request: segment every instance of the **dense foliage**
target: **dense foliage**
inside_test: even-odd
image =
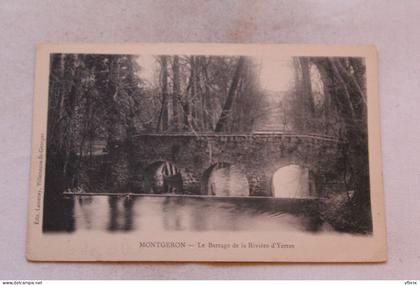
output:
[[[57,200],[63,191],[82,186],[90,191],[125,191],[131,176],[130,158],[125,153],[114,150],[125,145],[131,136],[137,133],[165,133],[184,132],[197,135],[208,132],[228,132],[241,133],[255,131],[259,119],[264,116],[269,106],[267,99],[269,92],[262,88],[258,75],[259,66],[253,58],[243,57],[211,56],[162,55],[154,57],[156,78],[150,80],[142,77],[142,67],[137,57],[130,55],[74,54],[52,54],[50,61],[50,72],[47,149],[46,199]],[[370,211],[365,63],[359,58],[293,58],[293,69],[295,74],[294,85],[279,103],[279,111],[282,115],[278,123],[279,130],[328,135],[342,140],[342,155],[334,166],[335,171],[333,181],[342,181],[346,198],[337,202],[337,194],[325,206],[324,215],[337,227],[368,233],[371,229]],[[115,156],[112,165],[100,162],[108,152]],[[54,203],[46,203],[46,207],[54,207]],[[342,211],[342,215],[336,216],[337,211]],[[49,209],[54,213],[58,209]]]

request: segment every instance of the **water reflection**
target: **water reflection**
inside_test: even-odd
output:
[[[132,229],[133,223],[132,219],[133,217],[133,207],[134,199],[129,196],[124,197],[112,196],[108,196],[109,204],[109,210],[110,208],[108,230],[113,231],[121,230],[123,231],[127,231]]]
[[[92,229],[92,217],[94,213],[93,212],[94,208],[89,206],[93,201],[93,197],[91,196],[80,196],[75,198],[76,202],[75,204],[76,212],[81,214],[80,215],[80,219],[77,219],[76,224],[77,222],[79,227],[83,227],[87,229]]]
[[[316,197],[314,183],[309,169],[296,165],[291,165],[281,168],[274,174],[272,183],[274,198],[266,197],[249,197],[249,186],[245,175],[237,168],[221,162],[209,169],[206,182],[209,196],[189,196],[161,194],[161,196],[111,195],[89,195],[79,194],[72,196],[65,196],[63,201],[72,206],[64,220],[55,222],[59,224],[70,224],[72,230],[81,231],[90,231],[95,230],[115,232],[163,230],[172,231],[223,231],[284,230],[320,231],[323,224],[316,200],[310,199]]]
[[[251,231],[256,230],[315,231],[319,230],[321,225],[316,204],[308,200],[295,200],[262,198],[196,197],[165,196],[159,197],[127,196],[74,196],[75,204],[74,215],[76,231],[90,230],[111,231],[150,231],[154,230],[183,231]]]
[[[163,228],[167,230],[181,230],[185,229],[186,224],[188,223],[189,213],[183,213],[180,209],[184,208],[184,199],[176,200],[168,198],[170,197],[165,197],[163,200],[162,210],[163,218],[162,220],[163,224]]]

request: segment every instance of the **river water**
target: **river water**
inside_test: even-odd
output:
[[[96,195],[92,196],[76,195],[66,198],[73,202],[72,224],[75,231],[93,230],[108,231],[151,231],[155,230],[178,231],[251,231],[261,230],[308,231],[320,231],[322,224],[317,213],[316,200],[241,197],[237,198],[229,197],[210,197],[154,196],[136,196],[130,195],[116,196]]]
[[[320,218],[318,201],[311,191],[308,170],[296,165],[290,165],[280,169],[274,174],[272,183],[273,197],[249,197],[249,186],[246,176],[234,167],[217,169],[210,175],[209,184],[212,195],[208,196],[168,195],[164,194],[156,195],[110,194],[65,194],[54,199],[55,206],[60,200],[62,205],[46,213],[54,217],[52,226],[45,226],[43,230],[74,231],[92,230],[107,231],[141,231],[145,230],[190,231],[259,231],[263,230],[308,231],[320,231],[324,225]],[[58,214],[63,211],[63,215]]]

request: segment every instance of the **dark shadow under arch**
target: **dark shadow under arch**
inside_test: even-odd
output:
[[[168,161],[164,161],[160,160],[152,163],[147,166],[144,171],[143,175],[143,179],[142,192],[150,194],[163,194],[170,193],[183,194],[183,181],[181,173],[179,169],[175,163]]]

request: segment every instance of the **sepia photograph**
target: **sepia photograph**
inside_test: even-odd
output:
[[[379,280],[391,280],[406,285],[420,284],[420,213],[417,209],[420,199],[420,95],[420,39],[418,29],[420,22],[420,1],[346,0],[216,0],[83,0],[16,0],[0,2],[1,120],[0,222],[2,229],[0,236],[0,276],[4,284],[47,285],[55,280],[107,280],[135,282],[142,280],[277,280],[320,283],[324,280]]]
[[[122,236],[137,237],[137,248],[188,248],[199,251],[200,239],[194,240],[194,234],[217,237],[201,244],[207,249],[232,249],[236,246],[248,249],[274,248],[277,241],[279,248],[292,250],[299,246],[295,241],[251,240],[237,244],[233,241],[220,243],[226,233],[242,235],[277,238],[295,234],[301,239],[373,239],[372,199],[369,148],[367,60],[363,55],[328,55],[293,54],[292,49],[273,48],[266,53],[252,47],[241,52],[223,52],[223,45],[213,54],[210,49],[172,50],[147,49],[147,53],[120,50],[116,52],[73,52],[52,50],[45,54],[45,101],[46,118],[45,131],[33,136],[41,136],[35,173],[38,187],[38,211],[43,213],[34,219],[44,237]],[[184,239],[161,240],[173,234]],[[141,239],[144,235],[156,238]]]

